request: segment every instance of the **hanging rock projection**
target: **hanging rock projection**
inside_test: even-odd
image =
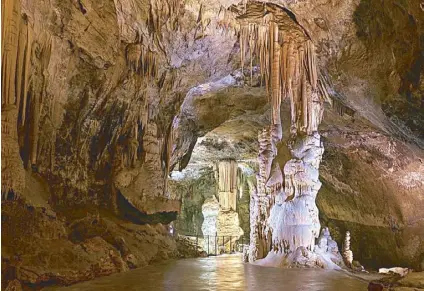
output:
[[[251,71],[254,64],[260,67],[262,83],[266,88],[271,106],[271,125],[259,132],[259,159],[258,187],[251,200],[251,242],[248,260],[253,261],[264,257],[269,251],[289,255],[301,247],[313,252],[315,241],[319,234],[320,226],[315,199],[321,184],[318,179],[319,175],[318,169],[323,152],[323,148],[318,131],[323,112],[322,105],[323,99],[319,91],[317,67],[313,43],[304,29],[299,25],[291,12],[273,4],[254,2],[243,3],[229,8],[237,17],[240,25],[239,37],[241,65],[243,69],[246,62],[250,61]],[[287,98],[290,102],[291,121],[289,147],[292,157],[286,164],[283,173],[276,159],[278,145],[282,139],[282,131],[280,111],[281,101]]]

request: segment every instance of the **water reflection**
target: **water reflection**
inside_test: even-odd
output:
[[[240,255],[228,255],[216,257],[180,260],[164,263],[101,278],[64,288],[49,288],[49,290],[145,290],[252,290],[265,291],[269,290],[330,291],[345,291],[366,290],[367,284],[340,272],[310,269],[303,270],[268,268],[242,263]]]

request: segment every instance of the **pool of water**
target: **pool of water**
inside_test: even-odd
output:
[[[224,256],[177,260],[153,265],[123,273],[115,274],[66,287],[47,288],[50,290],[127,290],[246,290],[275,290],[336,291],[367,290],[367,283],[363,281],[350,276],[344,272],[315,269],[283,269],[264,267],[243,263],[240,255],[228,255]]]

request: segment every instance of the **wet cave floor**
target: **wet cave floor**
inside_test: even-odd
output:
[[[215,257],[177,260],[167,262],[104,277],[66,287],[60,287],[48,288],[43,290],[173,290],[277,290],[340,291],[367,290],[368,282],[353,277],[346,273],[338,271],[315,269],[282,269],[257,266],[241,262],[241,255],[226,255]]]

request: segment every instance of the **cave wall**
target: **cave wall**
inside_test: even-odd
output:
[[[23,22],[28,32],[23,47],[27,41],[28,51],[23,50],[23,60],[6,68],[4,73],[20,75],[23,71],[28,77],[26,86],[18,84],[16,89],[22,97],[12,101],[18,109],[13,120],[8,117],[8,109],[3,105],[4,125],[13,129],[16,121],[17,134],[11,131],[11,138],[19,143],[19,154],[14,155],[14,162],[23,164],[22,168],[28,171],[37,172],[54,187],[52,200],[59,204],[69,204],[90,203],[116,209],[116,190],[120,191],[127,200],[143,212],[149,212],[149,207],[143,207],[146,200],[159,198],[153,211],[177,209],[179,205],[169,206],[176,197],[170,197],[166,190],[166,176],[169,171],[170,144],[172,143],[170,131],[172,119],[187,90],[195,83],[214,76],[217,70],[229,68],[226,58],[216,56],[230,56],[234,38],[231,32],[216,38],[219,31],[215,23],[204,24],[202,18],[209,13],[205,8],[199,17],[199,6],[196,2],[187,7],[180,1],[149,3],[145,1],[118,2],[110,1],[75,1],[71,2],[55,1],[48,3],[37,1],[9,1],[16,11],[5,23],[6,30],[15,22]],[[24,186],[22,170],[16,183]],[[23,190],[14,185],[16,194],[22,195]],[[9,178],[6,174],[8,167],[4,175],[4,182]],[[15,57],[6,55],[6,61]]]
[[[423,151],[415,145],[389,135],[369,124],[369,121],[349,116],[340,116],[334,112],[326,111],[326,121],[322,128],[326,150],[324,154],[321,175],[323,186],[317,197],[317,204],[320,211],[321,224],[328,226],[340,246],[348,229],[351,234],[351,248],[355,258],[367,267],[374,268],[397,265],[410,267],[419,270],[423,268],[424,243],[422,239],[424,228],[422,209],[423,209],[424,178]]]
[[[175,222],[175,226],[177,233],[184,235],[202,235],[202,231],[201,229],[203,221],[202,206],[205,200],[214,196],[217,192],[217,183],[213,169],[214,168],[207,168],[201,172],[199,177],[192,179],[177,181],[170,180],[170,191],[179,195],[181,195],[181,209]]]

